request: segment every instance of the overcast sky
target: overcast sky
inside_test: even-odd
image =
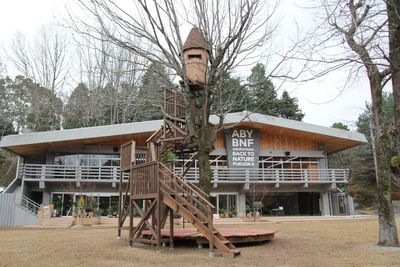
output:
[[[292,82],[284,84],[282,88],[287,89],[292,96],[297,96],[300,107],[306,115],[303,121],[310,123],[326,126],[330,126],[334,122],[340,121],[352,126],[357,119],[358,115],[365,108],[365,102],[370,99],[368,84],[365,79],[353,81],[344,88],[343,85],[347,79],[347,73],[341,72],[337,72],[317,81],[302,83],[294,83]],[[34,33],[39,29],[41,25],[54,21],[54,18],[62,14],[64,0],[4,0],[2,3],[2,10],[0,18],[0,46],[6,48],[16,32],[20,31],[28,35]],[[300,7],[304,1],[297,0],[295,1],[287,0],[282,3],[278,14],[280,23],[279,30],[283,33],[295,33],[296,29],[296,23],[301,27],[311,27],[313,22],[312,19],[314,14],[309,10]],[[11,63],[7,62],[8,68],[8,74],[15,75]]]

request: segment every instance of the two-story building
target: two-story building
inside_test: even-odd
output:
[[[212,182],[211,200],[218,210],[222,209],[234,213],[243,213],[247,204],[254,193],[263,194],[264,214],[281,209],[288,215],[335,215],[352,213],[352,201],[341,188],[347,184],[351,172],[347,169],[330,169],[327,160],[328,154],[350,148],[367,141],[363,134],[254,113],[243,112],[227,114],[224,124],[226,129],[219,132],[216,139],[210,161],[213,173]],[[117,206],[120,157],[119,151],[121,144],[134,139],[138,148],[136,160],[144,159],[146,154],[146,140],[163,125],[161,120],[54,131],[32,133],[4,136],[0,142],[0,147],[19,155],[19,161],[17,175],[14,181],[6,188],[5,192],[21,194],[40,204],[50,204],[55,198],[62,201],[62,215],[67,216],[72,214],[73,206],[79,195],[95,197],[98,207],[104,210]],[[185,176],[188,181],[196,184],[200,180],[196,161],[193,166]],[[182,164],[177,160],[175,170],[180,173]],[[217,122],[217,118],[211,118]]]

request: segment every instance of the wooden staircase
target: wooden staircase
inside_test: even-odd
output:
[[[196,157],[196,148],[188,141],[185,116],[185,111],[181,94],[175,89],[166,89],[164,96],[164,126],[147,140],[147,154],[145,163],[136,161],[136,145],[134,140],[121,146],[121,172],[130,172],[129,173],[129,184],[124,188],[122,173],[120,177],[120,195],[118,229],[118,236],[120,238],[125,219],[129,218],[129,245],[138,242],[153,244],[159,249],[162,242],[168,243],[173,248],[173,214],[177,213],[194,226],[209,242],[210,255],[214,253],[214,247],[224,256],[233,257],[240,255],[240,251],[213,226],[213,211],[215,207],[208,201],[209,196],[197,187],[184,179],[184,174],[191,168],[190,164],[184,166],[185,171],[182,176],[174,172],[171,164],[165,160],[165,154],[170,153],[180,156],[189,154],[192,158]],[[161,232],[169,216],[170,236],[168,240],[162,240]],[[136,227],[133,226],[133,219],[134,209],[142,217]]]
[[[208,202],[207,197],[200,189],[193,185],[184,181],[180,176],[172,172],[170,173],[173,177],[169,182],[160,181],[160,190],[162,193],[163,203],[175,212],[179,214],[190,223],[209,240],[210,247],[214,246],[216,248],[220,251],[222,255],[229,257],[233,257],[240,255],[240,251],[213,226],[213,209],[215,208],[212,204]],[[161,163],[161,172],[163,168],[168,171],[172,171]]]

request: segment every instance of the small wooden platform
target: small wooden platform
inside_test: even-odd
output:
[[[257,229],[230,228],[229,228],[218,228],[219,232],[232,243],[237,244],[256,243],[268,241],[274,238],[276,231],[271,230]],[[192,228],[185,229],[174,229],[174,241],[195,241],[198,245],[208,244],[208,240],[199,232]],[[164,229],[160,231],[163,240],[169,240],[169,230]],[[150,235],[150,231],[146,230],[142,232],[146,235],[146,233]]]

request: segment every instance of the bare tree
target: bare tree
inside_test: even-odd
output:
[[[317,74],[313,73],[314,78],[324,75],[333,70],[344,68],[348,69],[352,78],[363,76],[368,78],[372,102],[371,106],[372,114],[373,140],[376,152],[377,163],[376,174],[378,188],[379,212],[379,239],[378,244],[386,246],[398,246],[399,244],[391,199],[391,193],[392,177],[390,163],[392,148],[391,141],[396,133],[391,124],[387,124],[384,119],[383,100],[383,87],[391,80],[393,69],[389,57],[390,51],[388,33],[388,17],[385,2],[379,1],[360,1],[349,0],[345,1],[329,0],[323,0],[319,10],[323,10],[324,14],[322,22],[313,36],[316,41],[311,44],[310,54],[306,57],[301,56],[309,66],[324,64],[324,69]]]
[[[394,154],[391,160],[392,173],[394,177],[395,183],[400,189],[400,131],[399,133],[400,125],[400,1],[396,0],[386,0],[386,7],[388,19],[389,41],[389,59],[391,71],[392,90],[393,98],[393,118],[392,135],[391,135],[394,146]]]
[[[6,66],[2,57],[1,56],[0,54],[0,78],[4,76],[6,72]]]
[[[209,164],[209,154],[212,150],[217,129],[221,129],[225,113],[218,114],[220,118],[220,123],[209,132],[209,120],[211,105],[218,102],[218,91],[223,89],[223,79],[240,65],[248,64],[250,59],[254,62],[257,57],[257,52],[270,38],[274,28],[271,22],[271,17],[275,9],[275,4],[266,5],[262,0],[210,1],[194,0],[190,2],[177,2],[172,0],[158,1],[132,1],[130,5],[121,6],[112,1],[92,0],[78,0],[79,6],[87,12],[84,16],[71,14],[72,21],[69,25],[82,34],[94,36],[120,46],[152,63],[159,63],[174,71],[182,81],[182,88],[185,95],[187,110],[188,139],[194,146],[198,147],[198,156],[200,172],[200,186],[206,192],[210,192],[211,170]],[[182,26],[184,22],[198,27],[205,37],[208,52],[207,81],[203,89],[199,94],[194,96],[190,90],[182,53],[183,45]],[[190,107],[193,103],[194,98],[201,105],[199,114],[191,114]],[[132,37],[140,38],[140,44],[130,42]],[[88,26],[87,17],[96,22]],[[89,26],[91,31],[86,31]],[[192,120],[196,116],[196,121]]]
[[[103,109],[99,111],[107,113],[105,119],[107,124],[123,123],[140,119],[144,104],[138,97],[139,92],[142,87],[142,79],[144,72],[147,67],[146,60],[134,53],[128,50],[103,39],[97,39],[90,36],[83,36],[77,39],[77,49],[79,57],[79,69],[77,70],[80,75],[80,82],[88,85],[89,89],[94,94],[96,99],[95,104]],[[132,43],[138,41],[132,40]]]
[[[245,193],[246,201],[249,205],[252,211],[253,219],[254,223],[256,221],[257,213],[258,212],[263,208],[264,204],[264,198],[268,195],[269,195],[271,190],[269,185],[250,184],[249,186],[249,190]]]
[[[48,25],[41,28],[36,35],[33,42],[30,42],[25,35],[19,32],[15,36],[12,42],[11,47],[12,54],[9,57],[17,69],[19,71],[26,77],[31,78],[36,82],[54,92],[62,90],[65,84],[69,74],[69,66],[68,43],[66,35],[62,34],[60,30],[53,25]]]

